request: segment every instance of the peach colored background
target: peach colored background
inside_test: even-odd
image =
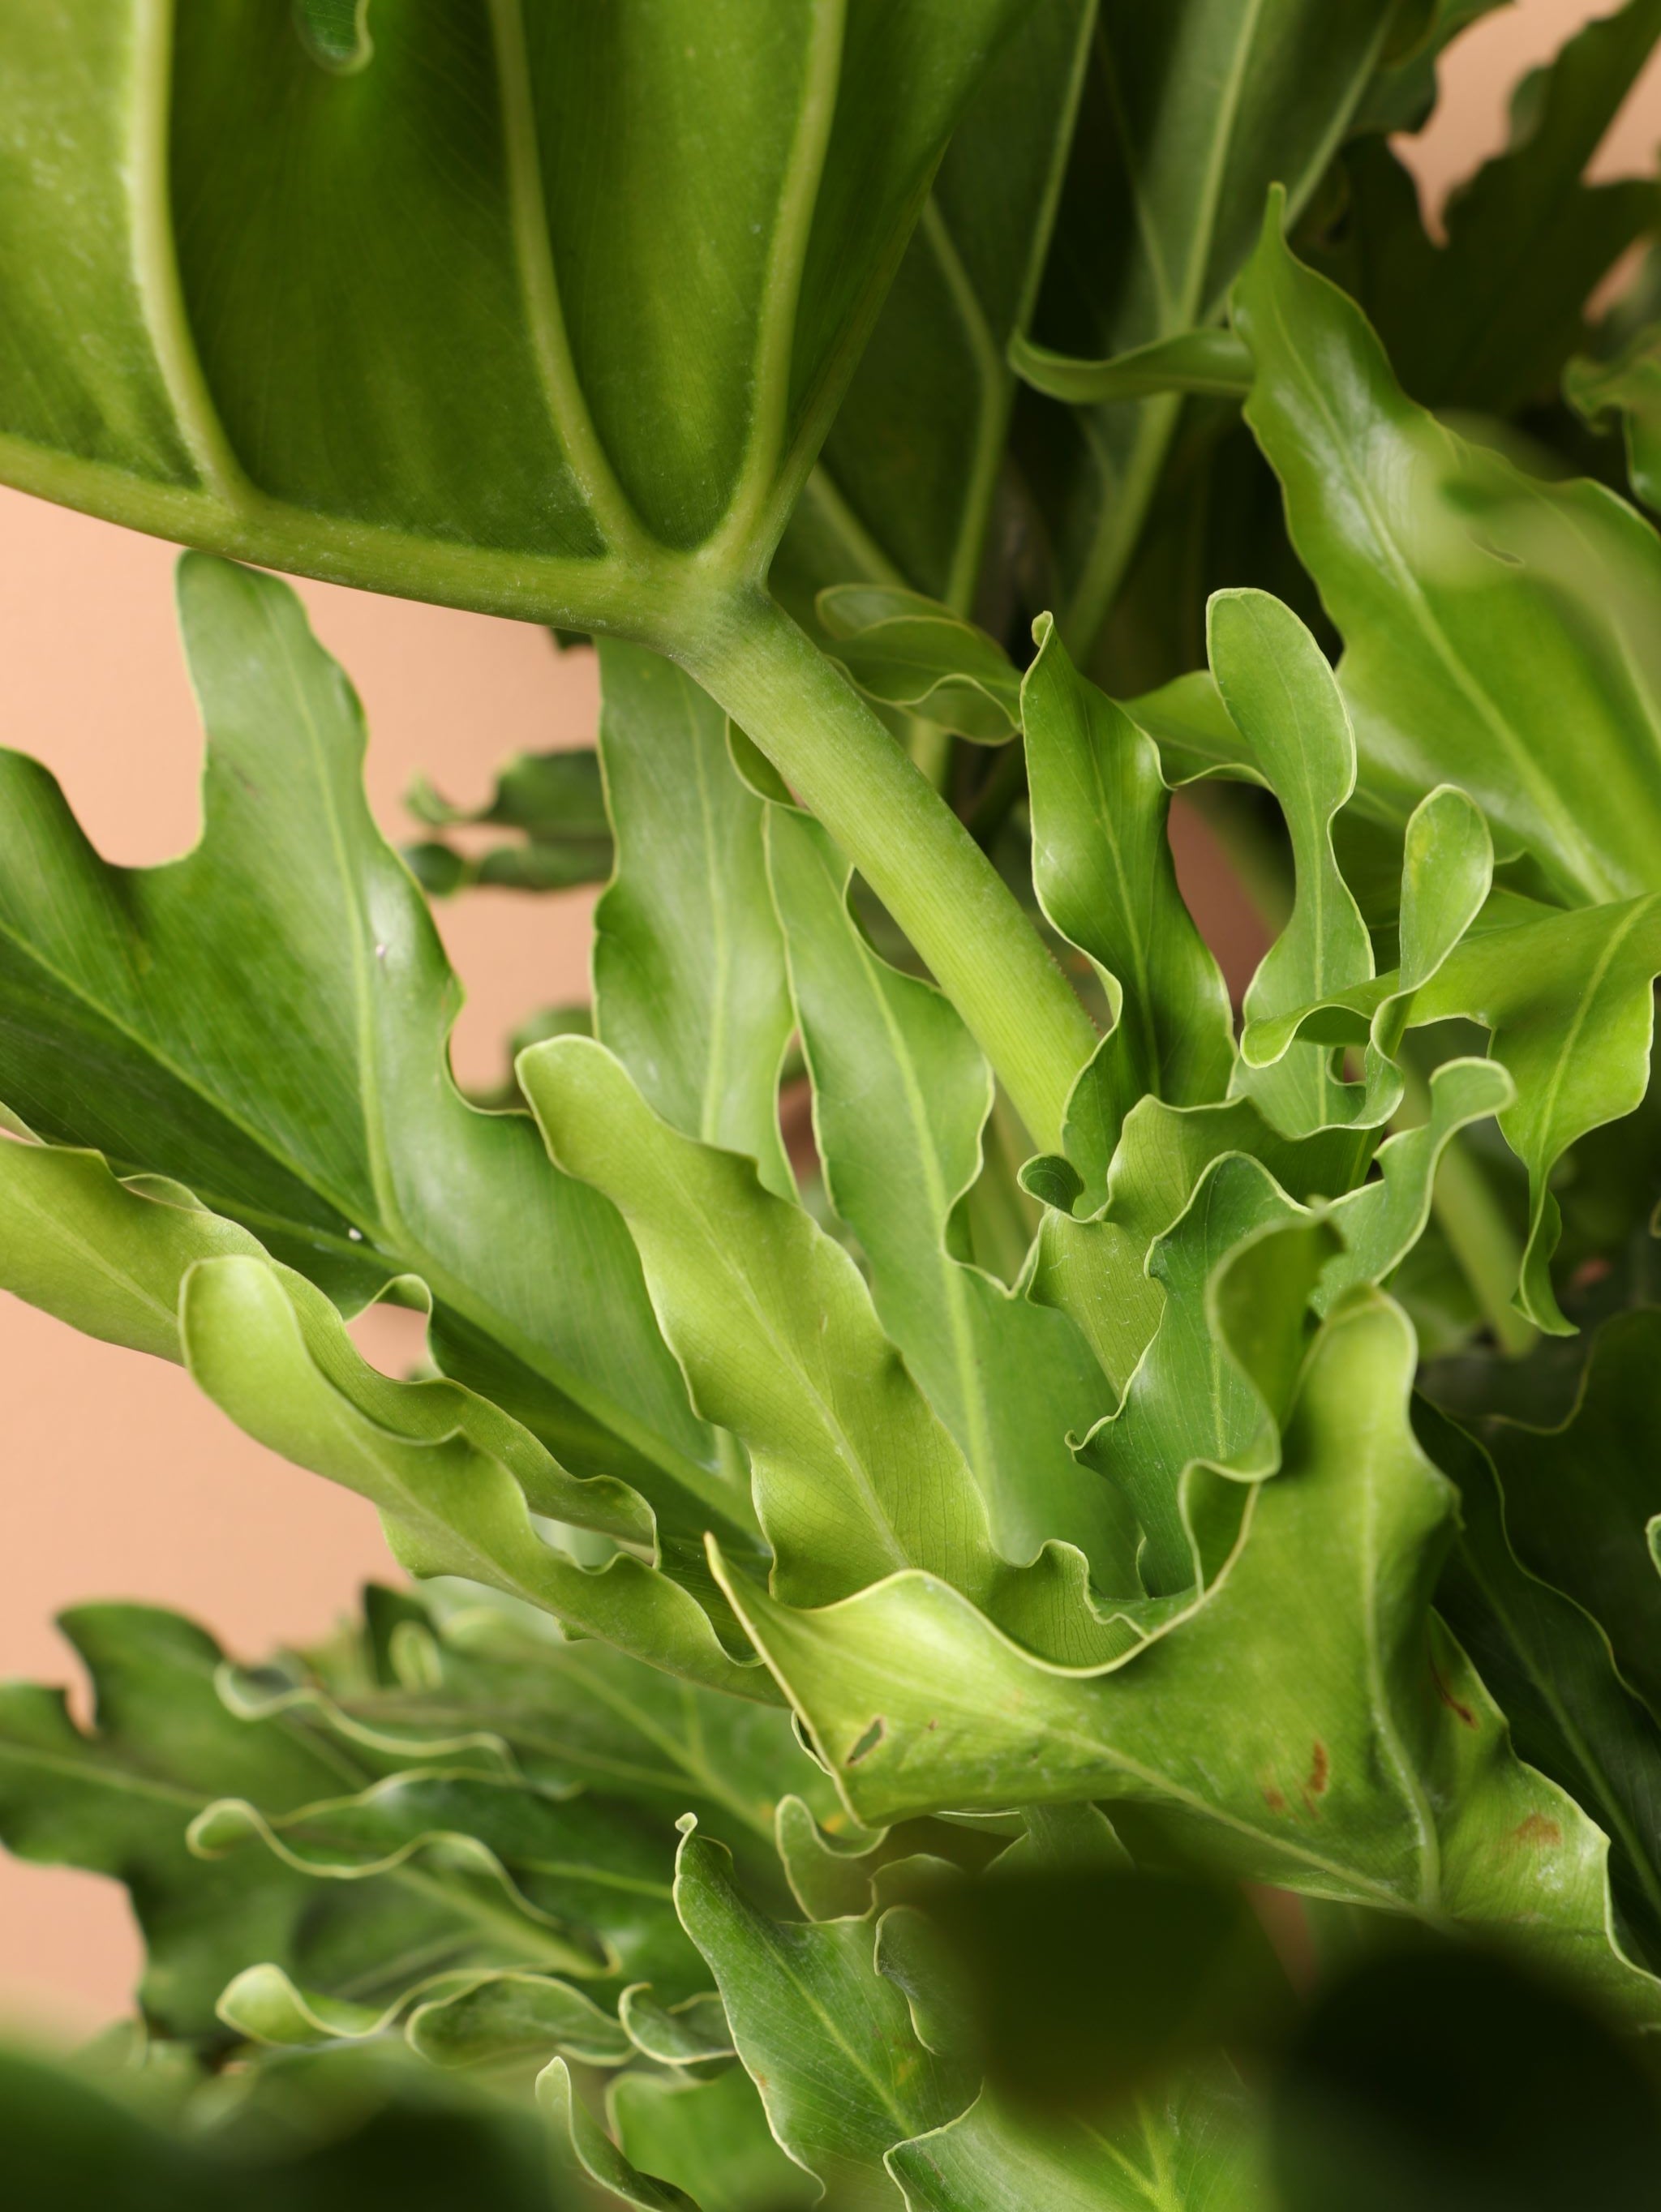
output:
[[[189,1610],[241,1653],[319,1632],[386,1561],[369,1508],[278,1460],[230,1427],[171,1366],[84,1339],[11,1299],[0,1300],[0,1674],[65,1679],[68,1656],[49,1624],[59,1607],[95,1595],[143,1598]],[[197,830],[198,731],[173,632],[169,547],[0,491],[0,738],[49,763],[98,847],[120,862],[154,861],[185,848]],[[494,764],[513,750],[588,741],[596,706],[591,654],[557,655],[539,629],[303,583],[315,627],[356,678],[372,724],[369,789],[382,823],[394,836],[409,833],[399,795],[419,769],[458,801],[484,797]],[[0,2019],[78,2033],[121,2008],[131,1987],[138,1947],[115,1886],[0,1858]],[[486,892],[441,910],[442,931],[471,995],[454,1044],[464,1080],[494,1077],[507,1031],[531,1007],[586,994],[588,893],[547,900]],[[1523,0],[1469,35],[1447,68],[1443,109],[1410,153],[1433,209],[1452,181],[1502,140],[1508,86],[1582,18],[1609,10],[1567,0]],[[1661,72],[1650,72],[1597,161],[1598,174],[1646,169],[1661,136]],[[390,1363],[402,1316],[369,1316],[365,1347]]]

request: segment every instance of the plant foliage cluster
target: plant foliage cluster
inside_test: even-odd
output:
[[[1655,183],[1585,184],[1585,167],[1661,34],[1661,0],[1625,0],[1519,89],[1511,137],[1428,234],[1392,137],[1429,114],[1439,57],[1485,0],[67,0],[0,19],[0,478],[181,543],[180,618],[208,743],[201,842],[160,868],[106,864],[37,762],[0,753],[0,1285],[92,1334],[176,1361],[242,1430],[376,1505],[411,1590],[377,1589],[329,1646],[245,1669],[173,1615],[106,1604],[65,1620],[96,1693],[88,1726],[42,1687],[0,1691],[0,1832],[13,1850],[125,1881],[149,1947],[137,2022],[78,2075],[0,2066],[14,2167],[46,2202],[647,2207],[1230,2212],[1644,2202],[1661,2136],[1644,2033],[1661,2025],[1661,1322],[1652,1287],[1661,1141],[1649,1080],[1661,914],[1661,304]],[[599,654],[598,750],[515,759],[478,815],[418,790],[427,840],[400,856],[368,814],[358,703],[272,568],[521,617]],[[500,1097],[464,1097],[447,1063],[457,998],[429,899],[597,883],[593,1006],[535,1016]],[[1183,896],[1167,830],[1177,791],[1257,902],[1266,949],[1237,1005]],[[378,1299],[426,1316],[423,1362],[401,1379],[368,1364],[350,1323]]]

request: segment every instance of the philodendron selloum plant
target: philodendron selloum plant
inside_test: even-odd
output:
[[[1424,122],[1475,0],[59,0],[0,15],[0,479],[185,544],[179,605],[208,744],[201,842],[161,868],[105,863],[36,762],[0,754],[0,1284],[85,1331],[174,1360],[246,1431],[376,1504],[411,1589],[379,1590],[329,1647],[244,1669],[174,1616],[107,1605],[66,1620],[97,1692],[89,1729],[42,1688],[0,1692],[0,1834],[127,1883],[149,1947],[137,2026],[91,2079],[4,2062],[9,2158],[43,2202],[692,2206],[1284,2211],[1645,2203],[1661,2135],[1644,2037],[1661,2024],[1661,1322],[1649,1300],[1661,1133],[1648,1082],[1661,928],[1661,547],[1652,521],[1661,352],[1653,183],[1585,184],[1584,168],[1661,33],[1661,0],[1626,0],[1520,89],[1512,137],[1428,234],[1390,136]],[[359,707],[274,568],[520,617],[600,658],[598,751],[514,761],[479,817],[417,791],[429,838],[400,856],[367,810]],[[446,1057],[458,999],[428,900],[598,882],[592,1007],[536,1013],[499,1097],[463,1096]],[[1261,910],[1267,949],[1237,1008],[1178,888],[1166,827],[1177,787]],[[425,1312],[426,1358],[397,1380],[361,1358],[347,1324],[382,1298]]]

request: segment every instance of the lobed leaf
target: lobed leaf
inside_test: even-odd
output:
[[[1652,702],[1657,688],[1650,601],[1661,585],[1661,544],[1646,522],[1601,486],[1529,479],[1498,454],[1468,444],[1403,395],[1359,308],[1293,258],[1282,240],[1278,202],[1234,295],[1234,322],[1252,349],[1256,374],[1245,415],[1283,485],[1290,536],[1346,643],[1338,679],[1354,724],[1359,758],[1358,805],[1382,820],[1402,823],[1427,791],[1453,780],[1475,800],[1500,837],[1531,857],[1555,896],[1574,902],[1618,900],[1652,888],[1661,823],[1661,752]]]
[[[815,823],[776,806],[767,830],[770,878],[786,937],[794,1006],[812,1085],[815,1129],[831,1205],[861,1242],[879,1319],[965,1458],[988,1507],[994,1542],[1008,1559],[1028,1559],[1050,1537],[1077,1544],[1103,1589],[1134,1588],[1130,1529],[1105,1489],[1079,1473],[1065,1440],[1090,1428],[1111,1403],[1087,1346],[1062,1315],[1037,1307],[957,1255],[953,1217],[981,1166],[982,1134],[993,1103],[991,1074],[960,1018],[933,986],[892,969],[867,941],[848,905],[850,871]]]

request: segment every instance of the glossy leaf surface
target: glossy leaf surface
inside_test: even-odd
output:
[[[656,571],[644,597],[666,617],[677,553],[715,541],[738,568],[764,562],[818,445],[957,113],[1016,11],[1004,0],[769,5],[606,10],[508,0],[378,18],[344,68],[290,9],[148,9],[123,0],[80,0],[66,11],[9,23],[0,56],[19,130],[0,215],[7,291],[0,409],[10,481],[189,541],[359,583],[585,626],[640,621],[633,570]],[[78,147],[81,189],[61,192],[55,149]],[[40,240],[74,282],[41,283]]]
[[[1531,854],[1558,895],[1575,901],[1617,899],[1652,887],[1661,823],[1661,748],[1655,716],[1654,604],[1661,586],[1661,545],[1649,525],[1606,490],[1587,483],[1540,483],[1494,453],[1464,443],[1404,396],[1356,306],[1291,257],[1272,207],[1258,249],[1234,295],[1234,316],[1257,366],[1246,416],[1284,487],[1291,538],[1346,642],[1338,679],[1355,727],[1361,805],[1384,819],[1403,823],[1421,795],[1453,780],[1479,804],[1497,834]]]

